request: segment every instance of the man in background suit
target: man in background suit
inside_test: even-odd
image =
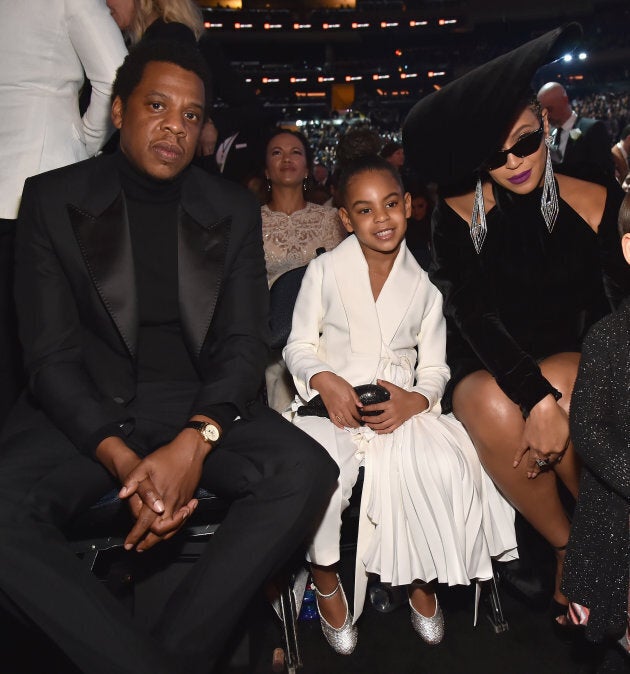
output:
[[[158,41],[137,47],[118,71],[113,91],[112,118],[120,133],[120,151],[28,179],[18,219],[16,258],[16,299],[30,391],[18,400],[0,439],[0,605],[47,633],[80,669],[91,674],[162,674],[208,672],[238,617],[257,588],[305,539],[334,487],[337,468],[320,446],[257,400],[267,359],[268,297],[258,204],[245,189],[190,166],[209,96],[204,61],[195,49]],[[74,518],[114,487],[129,504],[132,522],[124,547],[142,552],[177,533],[196,507],[194,492],[199,485],[233,499],[229,512],[203,554],[173,592],[148,635],[72,553],[63,534]]]
[[[579,117],[572,109],[567,93],[563,86],[556,82],[549,82],[542,86],[538,93],[539,104],[547,111],[550,124],[555,127],[553,133],[552,160],[554,167],[558,172],[585,180],[606,184],[614,177],[614,168],[610,151],[610,140],[605,125],[600,121],[584,117]]]

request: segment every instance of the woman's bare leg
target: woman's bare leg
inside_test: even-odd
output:
[[[556,472],[573,494],[577,494],[579,462],[570,446],[561,463],[531,479],[527,475],[527,463],[524,459],[517,467],[513,468],[513,459],[520,445],[524,427],[524,421],[519,407],[503,393],[492,376],[487,371],[477,371],[466,377],[456,386],[453,397],[454,413],[466,428],[477,450],[481,461],[489,475],[512,504],[555,549],[565,546],[568,540],[570,524],[558,494]],[[544,375],[563,395],[560,403],[567,411],[577,370],[578,354],[561,354],[545,359],[541,366]],[[567,602],[559,589],[564,552],[556,552],[557,568],[554,598],[563,603]]]

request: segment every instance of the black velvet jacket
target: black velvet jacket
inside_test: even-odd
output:
[[[555,353],[580,350],[582,340],[590,326],[610,311],[610,303],[616,305],[630,290],[630,272],[621,254],[616,222],[623,193],[617,184],[610,184],[602,220],[597,234],[566,202],[560,200],[560,211],[552,233],[548,231],[540,211],[541,189],[523,196],[508,191],[495,184],[493,188],[496,205],[487,214],[487,235],[480,254],[473,248],[469,224],[441,200],[433,216],[433,261],[429,275],[444,296],[444,311],[447,322],[447,360],[451,370],[451,379],[443,401],[444,408],[449,410],[451,389],[464,377],[479,368],[488,370],[508,397],[527,411],[554,389],[541,374],[537,361]]]

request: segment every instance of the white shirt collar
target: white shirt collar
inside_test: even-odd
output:
[[[562,129],[567,132],[571,130],[574,126],[577,120],[577,113],[574,111],[572,111],[571,116],[566,120],[564,124],[562,124]]]

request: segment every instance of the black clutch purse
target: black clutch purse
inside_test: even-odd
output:
[[[382,386],[375,384],[367,384],[353,387],[363,405],[385,402],[390,399],[390,393]],[[316,416],[329,418],[328,412],[322,400],[320,395],[317,395],[306,404],[297,409],[297,416]],[[379,410],[374,412],[364,413],[364,416],[375,416],[381,413]]]

